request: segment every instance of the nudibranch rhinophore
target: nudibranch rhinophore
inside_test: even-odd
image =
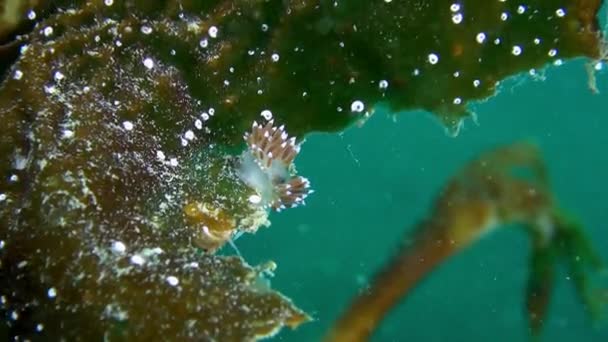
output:
[[[241,156],[238,174],[241,180],[258,193],[249,197],[249,201],[255,205],[260,205],[265,208],[271,208],[277,211],[302,205],[309,194],[313,192],[308,179],[297,175],[293,162],[300,150],[300,144],[296,143],[296,137],[289,137],[283,125],[276,127],[271,117],[265,124],[260,124],[256,121],[253,122],[251,131],[243,135],[248,147]]]

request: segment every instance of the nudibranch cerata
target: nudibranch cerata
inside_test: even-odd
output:
[[[254,120],[251,131],[243,136],[248,147],[241,156],[238,174],[241,180],[258,193],[249,197],[249,201],[255,205],[260,205],[265,208],[271,208],[276,211],[303,205],[305,200],[313,191],[307,178],[297,175],[293,162],[301,148],[295,137],[289,137],[283,125],[276,127],[269,111],[264,111],[262,115],[267,121],[261,124]]]

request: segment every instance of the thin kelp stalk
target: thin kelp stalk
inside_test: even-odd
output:
[[[527,291],[527,312],[532,333],[536,335],[542,327],[554,282],[554,270],[558,260],[565,260],[583,302],[592,314],[599,313],[598,304],[589,287],[587,268],[599,269],[601,264],[579,227],[555,208],[553,197],[549,189],[545,170],[537,149],[532,145],[522,143],[492,151],[481,156],[470,164],[452,180],[437,201],[434,209],[428,219],[420,223],[409,241],[376,277],[368,290],[361,293],[331,331],[326,341],[363,341],[370,337],[385,315],[431,271],[447,258],[498,227],[513,223],[523,225],[532,236],[533,248],[530,278]]]

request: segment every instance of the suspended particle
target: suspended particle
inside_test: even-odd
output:
[[[23,76],[23,72],[20,70],[15,70],[14,74],[13,75],[13,79],[18,80],[20,80]]]
[[[55,288],[53,287],[52,287],[47,290],[47,296],[50,298],[55,298],[57,296],[57,292]]]

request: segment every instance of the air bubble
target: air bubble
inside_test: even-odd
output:
[[[217,38],[219,29],[215,26],[211,26],[208,30],[208,33],[211,38]]]
[[[47,37],[51,36],[52,35],[54,30],[53,29],[51,26],[48,26],[43,29],[43,34]]]
[[[486,39],[486,34],[482,32],[481,32],[479,33],[478,33],[476,37],[476,41],[480,44],[484,43]]]
[[[128,131],[129,131],[133,130],[134,126],[134,124],[130,121],[124,121],[122,124],[124,129]]]
[[[261,112],[261,116],[265,118],[265,119],[269,121],[270,120],[273,118],[273,115],[271,111],[269,110],[264,110]]]
[[[439,59],[439,56],[437,54],[433,53],[432,53],[428,55],[428,62],[433,65],[438,63]]]
[[[522,52],[522,50],[520,46],[516,45],[512,47],[512,54],[515,56],[519,56]]]
[[[389,84],[387,80],[381,80],[380,82],[379,80],[378,87],[381,89],[387,89]]]
[[[167,283],[172,286],[177,286],[179,283],[179,279],[177,277],[173,276],[168,276],[166,279]]]
[[[141,266],[145,263],[145,259],[140,255],[139,254],[135,254],[130,257],[130,262],[135,265],[140,266]]]
[[[154,66],[154,61],[150,58],[145,58],[143,62],[144,66],[148,69],[152,69]]]
[[[365,108],[365,106],[363,102],[359,100],[356,100],[352,102],[351,107],[351,111],[357,113],[358,113],[362,112]]]
[[[151,31],[153,31],[151,27],[147,26],[146,27],[145,25],[141,27],[140,30],[142,33],[147,35],[151,33],[153,32]]]
[[[121,254],[125,252],[126,250],[126,246],[123,242],[119,241],[114,241],[112,244],[111,248],[113,252]]]
[[[452,22],[455,24],[459,24],[461,23],[463,19],[463,15],[461,13],[457,13],[453,15],[452,16]]]

